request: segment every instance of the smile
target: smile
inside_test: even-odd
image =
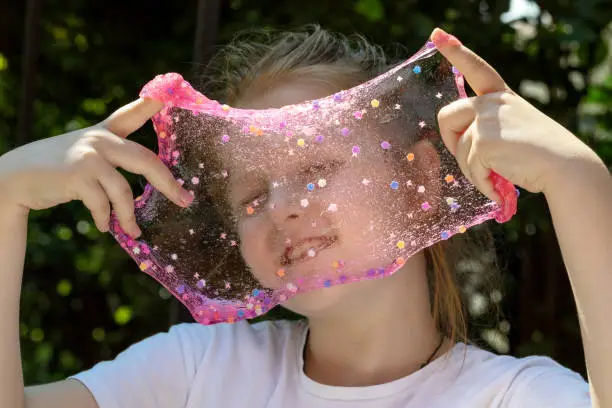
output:
[[[321,237],[312,237],[299,241],[293,246],[287,246],[283,255],[281,258],[281,265],[286,266],[290,266],[292,265],[313,257],[319,252],[332,246],[337,241],[337,237],[333,236],[334,237],[319,236]]]

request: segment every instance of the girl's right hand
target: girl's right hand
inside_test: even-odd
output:
[[[155,153],[136,143],[125,139],[128,135],[141,127],[147,120],[161,109],[164,104],[151,100],[140,99],[119,109],[104,121],[91,127],[30,143],[0,156],[0,204],[14,204],[24,209],[45,209],[73,200],[81,200],[91,212],[97,228],[103,232],[108,231],[112,204],[122,228],[135,238],[141,234],[134,215],[134,197],[128,182],[115,168],[120,167],[130,172],[143,175],[154,187],[179,206],[186,207],[192,203],[193,196],[179,185],[167,167],[160,161]]]

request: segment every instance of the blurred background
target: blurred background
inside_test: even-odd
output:
[[[236,31],[252,27],[290,27],[313,22],[344,33],[360,32],[378,44],[399,43],[414,52],[423,45],[435,25],[453,33],[497,68],[511,86],[539,108],[581,136],[608,164],[612,164],[612,58],[609,51],[612,40],[612,0],[491,1],[483,0],[311,0],[307,2],[271,0],[216,0],[150,1],[24,0],[0,3],[0,154],[25,143],[94,124],[122,105],[136,98],[141,87],[156,74],[174,71],[188,75],[195,64],[205,63],[214,46],[228,41]],[[26,384],[55,381],[115,355],[128,345],[182,321],[191,321],[182,306],[137,267],[110,237],[97,232],[87,211],[77,202],[50,210],[32,213],[21,310],[21,339]],[[500,290],[487,291],[477,278],[466,283],[473,339],[493,351],[515,355],[546,354],[584,375],[583,355],[573,298],[543,196],[521,193],[518,216],[505,225],[492,224],[497,240],[497,251],[504,276]],[[149,125],[134,139],[154,149],[154,135]],[[487,266],[485,253],[481,259],[464,260],[473,270]],[[492,306],[501,306],[501,316],[490,313]],[[141,190],[136,179],[131,178],[136,194]],[[282,309],[271,316],[284,316]]]

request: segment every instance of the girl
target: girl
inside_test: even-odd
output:
[[[1,308],[5,312],[0,320],[0,396],[3,407],[246,407],[503,407],[612,407],[612,353],[607,340],[612,337],[608,316],[612,314],[610,256],[606,235],[612,228],[608,203],[612,200],[612,180],[603,162],[575,136],[527,103],[507,87],[496,71],[453,37],[436,28],[431,38],[443,55],[462,72],[478,96],[454,102],[443,109],[438,118],[443,139],[467,177],[488,197],[498,200],[488,178],[491,169],[526,190],[546,194],[578,307],[589,376],[588,385],[580,376],[543,357],[517,358],[496,355],[462,343],[461,315],[453,304],[457,292],[439,247],[412,257],[400,272],[388,278],[325,289],[296,297],[288,306],[308,317],[306,321],[205,326],[185,323],[130,347],[111,362],[105,362],[62,382],[23,389],[19,357],[18,310],[28,210],[45,208],[80,198],[91,211],[98,229],[106,231],[111,203],[124,229],[136,237],[140,233],[133,216],[133,198],[128,184],[114,168],[119,167],[144,175],[148,181],[179,206],[189,206],[191,199],[152,152],[126,139],[162,107],[152,100],[138,100],[122,108],[97,126],[29,144],[0,157],[0,248]],[[236,107],[269,108],[315,99],[358,84],[382,71],[386,64],[378,49],[361,40],[356,44],[315,27],[305,32],[284,34],[264,45],[250,44],[229,49],[232,55],[244,55],[248,64],[215,87],[225,95],[205,93]],[[269,217],[277,224],[300,218],[297,210],[285,204]],[[360,296],[365,284],[377,300],[375,304]],[[438,288],[430,300],[429,284]]]

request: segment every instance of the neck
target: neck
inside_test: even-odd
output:
[[[321,317],[309,319],[309,334],[304,352],[304,371],[313,380],[324,384],[342,386],[365,386],[386,383],[408,375],[418,370],[429,358],[433,359],[447,351],[451,346],[450,341],[445,340],[434,356],[432,354],[440,344],[441,336],[436,327],[431,313],[426,278],[424,272],[420,278],[406,270],[378,282],[385,295],[377,297],[375,301],[365,302],[357,306],[352,303],[350,312],[331,314]]]

